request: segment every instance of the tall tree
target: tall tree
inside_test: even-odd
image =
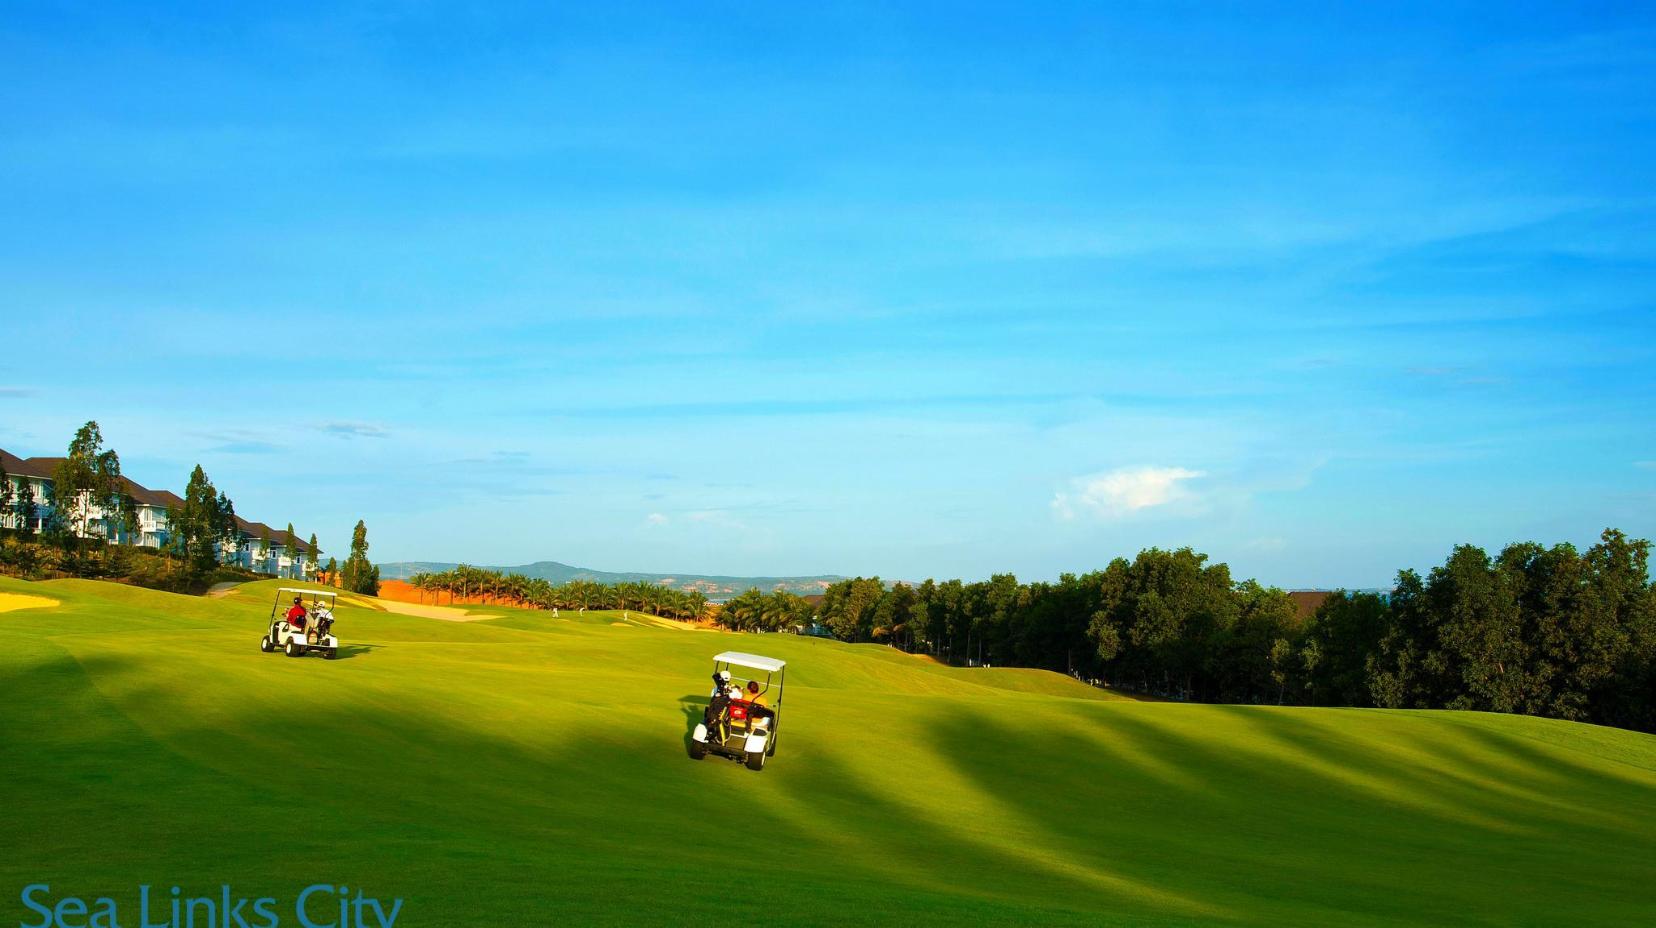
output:
[[[1656,585],[1649,582],[1650,541],[1629,539],[1620,531],[1606,528],[1599,543],[1586,552],[1583,559],[1591,575],[1584,591],[1590,618],[1576,629],[1575,635],[1588,637],[1591,645],[1584,649],[1590,661],[1577,671],[1576,685],[1588,693],[1589,718],[1602,724],[1656,731]]]
[[[907,648],[911,640],[908,623],[913,619],[913,609],[917,597],[912,586],[899,582],[889,590],[885,590],[875,604],[870,622],[873,637],[898,647]]]
[[[300,562],[299,558],[298,541],[292,523],[288,522],[286,527],[283,541],[286,553],[289,559],[289,577],[301,576],[298,572]]]
[[[234,537],[235,527],[233,507],[227,497],[215,488],[199,463],[192,472],[187,483],[182,506],[168,512],[170,544],[192,573],[200,574],[212,569],[218,563],[224,543]]]
[[[726,602],[718,614],[717,619],[720,625],[738,631],[747,631],[758,627],[764,603],[764,595],[756,588],[750,588]]]
[[[14,523],[20,531],[31,531],[38,516],[41,500],[35,490],[33,482],[25,478],[18,480],[12,505],[12,512],[15,518]]]
[[[978,661],[1003,664],[1011,659],[1011,643],[1013,626],[1019,610],[1028,603],[1027,588],[1020,586],[1014,574],[994,574],[986,583],[972,584],[978,608],[974,610],[975,643]]]
[[[825,591],[822,606],[822,621],[837,637],[847,641],[865,640],[871,635],[873,609],[884,592],[884,585],[879,578],[858,578],[837,582]]]
[[[307,546],[308,550],[306,555],[308,560],[308,564],[314,569],[319,563],[319,550],[317,537],[315,533],[312,533],[309,538]]]
[[[1304,675],[1301,687],[1303,697],[1313,705],[1355,706],[1364,707],[1375,705],[1369,679],[1370,661],[1378,652],[1393,616],[1386,597],[1376,593],[1337,590],[1327,596],[1307,622],[1299,647],[1299,669]]]
[[[1212,689],[1204,657],[1216,636],[1235,624],[1241,607],[1233,593],[1228,566],[1221,564],[1206,565],[1207,556],[1186,548],[1170,551],[1153,548],[1141,552],[1131,564],[1119,558],[1112,562],[1100,580],[1101,608],[1094,613],[1089,629],[1100,656],[1112,677],[1140,689],[1184,699],[1204,699]]]
[[[933,615],[933,625],[938,635],[943,638],[943,648],[948,659],[952,661],[958,657],[964,657],[969,650],[965,646],[969,632],[971,616],[963,582],[958,579],[951,579],[936,585],[935,596],[931,602],[930,610]]]
[[[96,421],[89,421],[78,430],[69,445],[67,456],[54,468],[52,492],[54,515],[69,538],[75,541],[90,536],[94,513],[104,520],[103,531],[106,537],[114,537],[120,526],[131,527],[135,522],[136,506],[132,498],[125,490],[119,458],[115,450],[104,450],[101,432]]]
[[[239,544],[240,526],[231,500],[220,490],[217,498],[218,524],[222,531],[222,545],[219,560],[223,560],[234,555]]]
[[[1529,656],[1518,598],[1520,571],[1497,569],[1483,550],[1472,546],[1458,546],[1444,565],[1432,571],[1425,589],[1449,682],[1448,708],[1506,712],[1524,711],[1532,686],[1527,671]]]
[[[1216,629],[1208,645],[1204,671],[1213,684],[1212,697],[1222,702],[1239,703],[1280,702],[1286,698],[1287,675],[1292,663],[1293,648],[1288,639],[1297,633],[1296,611],[1291,599],[1280,589],[1264,587],[1251,579],[1236,585],[1233,594],[1240,608],[1234,623]]]
[[[803,598],[785,590],[777,589],[762,598],[759,615],[760,626],[768,631],[780,631],[794,625],[801,624],[807,608]]]
[[[15,491],[10,478],[2,466],[0,466],[0,526],[9,523],[13,510]]]
[[[367,553],[369,548],[365,523],[359,520],[353,531],[349,555],[342,568],[341,586],[348,591],[377,596],[379,589],[379,571],[368,559]]]

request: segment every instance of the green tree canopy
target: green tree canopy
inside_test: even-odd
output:
[[[112,538],[122,527],[131,532],[136,526],[136,504],[125,489],[118,453],[104,448],[100,429],[96,421],[88,421],[76,433],[69,445],[66,457],[54,468],[51,493],[55,526],[74,542],[91,535],[93,518],[102,516],[102,533]]]
[[[349,556],[341,568],[340,586],[348,591],[376,596],[379,591],[379,570],[369,560],[367,554],[369,547],[365,522],[359,520],[353,530]]]
[[[223,545],[234,539],[236,531],[233,507],[229,499],[215,488],[199,463],[192,472],[187,483],[182,506],[167,512],[171,546],[193,573],[204,573],[216,565]]]
[[[283,539],[284,550],[289,559],[290,565],[290,576],[300,576],[297,572],[300,564],[298,542],[293,525],[290,521],[286,526]]]
[[[0,516],[11,517],[15,493],[11,480],[4,467],[0,465]]]

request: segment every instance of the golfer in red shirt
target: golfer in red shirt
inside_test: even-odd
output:
[[[294,627],[302,630],[305,628],[308,614],[303,605],[300,597],[295,597],[292,606],[287,612],[285,617],[287,622]]]

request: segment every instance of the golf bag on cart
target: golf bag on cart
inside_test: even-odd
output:
[[[708,733],[708,741],[722,744],[728,736],[731,701],[724,681],[719,674],[713,674],[714,692],[709,705],[704,712],[704,724]]]

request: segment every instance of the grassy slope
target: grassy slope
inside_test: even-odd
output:
[[[408,900],[401,925],[706,922],[744,915],[797,924],[944,923],[1360,925],[1364,924],[1645,924],[1656,903],[1649,867],[1656,854],[1656,737],[1543,720],[1471,714],[1192,706],[1128,702],[1047,673],[951,669],[879,648],[776,636],[742,638],[618,624],[604,613],[571,620],[496,608],[501,619],[462,624],[342,607],[338,629],[351,652],[333,664],[257,653],[270,583],[215,601],[78,581],[30,584],[0,579],[0,590],[58,597],[61,607],[0,613],[0,779],[8,836],[0,853],[0,922],[24,919],[16,890],[34,880],[83,895],[112,894],[128,907],[140,882],[210,892],[221,882],[287,900],[308,882],[329,880]],[[699,711],[710,654],[733,646],[789,659],[791,674],[779,754],[764,773],[684,757],[684,732]],[[302,805],[294,782],[328,784]],[[731,872],[733,859],[761,865],[752,880]],[[764,902],[738,904],[756,882]]]

